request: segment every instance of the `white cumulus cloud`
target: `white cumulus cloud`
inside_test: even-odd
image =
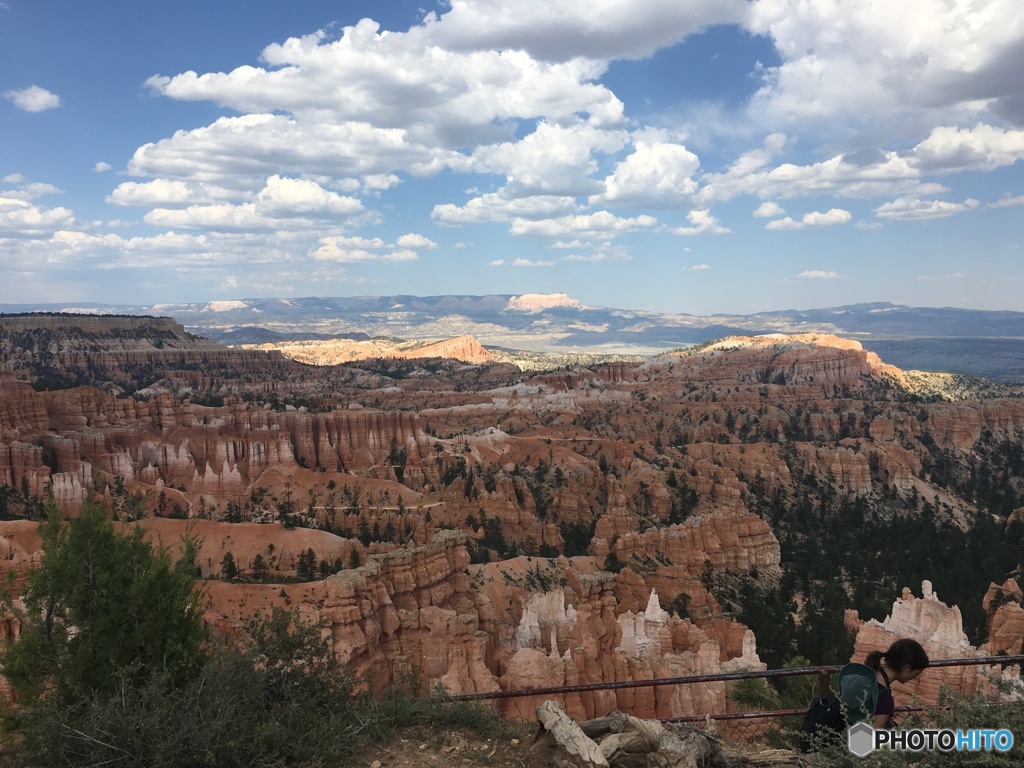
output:
[[[58,108],[60,104],[60,96],[36,85],[32,85],[24,89],[6,91],[3,96],[19,109],[29,112],[40,112]]]
[[[421,234],[412,233],[408,233],[397,238],[396,243],[400,248],[415,250],[430,250],[438,248],[437,244]]]
[[[431,42],[452,49],[500,49],[525,50],[542,60],[564,61],[579,57],[592,59],[643,58],[694,33],[717,24],[734,23],[746,18],[748,11],[743,0],[646,0],[643,4],[624,0],[595,0],[586,4],[572,0],[517,0],[513,2],[477,2],[470,0],[452,0],[449,11],[439,18],[432,13],[422,34]]]
[[[121,206],[154,206],[169,207],[210,200],[205,196],[195,194],[195,187],[180,180],[155,179],[148,182],[125,182],[116,187],[106,199],[109,204]]]
[[[367,19],[344,29],[340,38],[329,42],[319,33],[265,47],[262,57],[270,68],[243,66],[227,73],[183,73],[172,77],[153,76],[147,84],[158,93],[181,100],[208,100],[244,113],[261,114],[284,112],[294,116],[302,125],[323,124],[340,126],[351,123],[401,129],[403,143],[449,148],[491,142],[500,135],[511,137],[510,126],[502,128],[502,122],[541,115],[561,123],[582,114],[603,125],[622,123],[623,104],[606,88],[591,81],[600,71],[589,61],[540,62],[521,49],[457,51],[428,44],[421,33],[382,32],[377,22]]]
[[[988,0],[982,4],[955,0],[851,0],[841,3],[821,2],[795,3],[791,0],[761,0],[750,4],[749,30],[772,37],[782,62],[763,71],[764,83],[751,104],[750,114],[756,119],[787,125],[829,120],[846,131],[851,123],[871,124],[873,130],[891,130],[894,136],[904,129],[937,121],[962,119],[990,109],[1013,113],[1020,89],[1007,85],[1007,72],[1020,67],[1019,44],[1024,27],[1017,0]]]
[[[963,129],[952,127],[935,128],[927,138],[915,146],[912,153],[916,167],[922,170],[937,173],[946,173],[962,171],[989,171],[999,167],[1011,165],[1024,158],[1024,130],[1007,130],[980,123],[973,128]]]
[[[715,217],[711,215],[710,211],[705,209],[692,211],[686,216],[693,226],[685,227],[680,227],[673,229],[673,234],[683,236],[692,236],[706,234],[714,235],[727,234],[732,231],[721,225]]]
[[[605,191],[590,198],[591,204],[604,204],[613,203],[635,207],[671,208],[680,205],[697,191],[698,184],[694,177],[700,167],[699,158],[684,146],[670,143],[638,141],[633,153],[617,165],[613,173],[605,179]]]
[[[755,217],[762,218],[771,218],[784,215],[785,211],[781,206],[774,202],[766,201],[759,205],[753,214]]]
[[[325,189],[311,179],[287,178],[275,175],[267,179],[266,185],[257,196],[256,204],[262,213],[276,217],[307,216],[318,218],[347,217],[363,211],[363,205],[358,199],[341,195]]]
[[[71,211],[62,207],[48,209],[40,207],[26,200],[0,197],[0,238],[12,237],[14,238],[30,236],[47,235],[58,229],[71,226],[74,222],[74,217]]]
[[[581,121],[567,126],[541,122],[534,131],[521,139],[477,148],[470,159],[467,170],[503,174],[507,177],[506,194],[514,197],[528,195],[578,195],[596,192],[601,185],[590,176],[599,168],[594,156],[595,151],[606,153],[614,152],[624,146],[628,137],[625,131],[609,131],[600,129]]]
[[[369,238],[358,236],[332,236],[320,238],[318,246],[309,253],[314,260],[341,263],[380,262],[405,262],[418,260],[420,250],[429,250],[437,247],[436,243],[421,235],[414,233],[409,233],[399,237],[394,243],[389,243],[379,237]]]
[[[253,202],[197,204],[178,209],[162,207],[155,208],[145,215],[144,220],[151,225],[176,229],[255,232],[272,230],[309,229],[324,223],[340,225],[365,212],[361,201],[325,189],[312,180],[287,178],[275,175],[268,178]],[[174,204],[189,199],[195,190],[182,182],[171,181],[154,187],[152,181],[147,185],[121,185],[112,196],[111,202],[124,200],[123,204],[131,204],[131,200],[166,194]]]

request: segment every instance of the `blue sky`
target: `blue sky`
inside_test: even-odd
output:
[[[269,296],[564,292],[586,304],[700,314],[830,306],[861,301],[1024,310],[1024,13],[1018,0],[756,0],[462,0],[449,3],[282,1],[148,3],[135,0],[2,0],[0,18],[0,302],[162,303]]]

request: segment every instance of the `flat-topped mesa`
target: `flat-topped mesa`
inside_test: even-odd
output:
[[[74,353],[130,352],[137,351],[165,354],[185,352],[204,352],[224,351],[224,347],[210,340],[187,333],[182,325],[169,317],[53,314],[26,314],[22,315],[0,315],[0,346],[6,354],[21,351],[23,357],[29,353],[41,362],[47,357],[61,358]]]
[[[510,298],[504,309],[531,312],[560,307],[581,309],[582,305],[576,300],[563,293],[547,294],[528,293]]]
[[[862,389],[867,378],[890,385],[907,386],[907,377],[900,368],[884,363],[875,353],[864,350],[859,342],[829,334],[771,334],[756,336],[732,336],[688,350],[663,354],[654,359],[654,364],[664,364],[665,358],[681,358],[685,368],[700,367],[702,381],[778,384],[793,386],[811,386],[831,392],[832,388]]]
[[[10,334],[34,330],[88,334],[108,334],[116,328],[131,332],[157,332],[182,337],[187,335],[183,326],[177,323],[173,318],[144,315],[105,315],[38,312],[40,313],[0,314],[0,328]]]

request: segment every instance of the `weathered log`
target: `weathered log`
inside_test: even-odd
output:
[[[551,759],[554,765],[564,768],[608,768],[609,764],[597,744],[586,735],[576,721],[567,715],[562,705],[552,700],[546,700],[537,709],[537,719],[550,739],[539,738],[531,749],[536,752],[542,752],[553,748]]]
[[[796,753],[783,750],[747,752],[725,745],[717,735],[695,727],[670,730],[657,721],[643,720],[618,712],[580,723],[569,718],[562,706],[554,701],[545,701],[536,711],[542,730],[534,744],[533,752],[547,754],[548,764],[566,768],[592,768],[607,766],[611,768],[737,768],[741,766],[800,766],[804,763]]]

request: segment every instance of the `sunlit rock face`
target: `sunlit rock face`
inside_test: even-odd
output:
[[[413,342],[383,339],[368,341],[359,341],[343,339],[334,339],[323,341],[303,341],[267,343],[256,345],[245,345],[245,349],[252,349],[268,352],[277,352],[288,358],[310,365],[330,366],[362,360],[384,358],[409,360],[431,358],[443,358],[470,363],[486,363],[494,360],[495,356],[471,336],[464,335],[431,342],[418,341]]]

